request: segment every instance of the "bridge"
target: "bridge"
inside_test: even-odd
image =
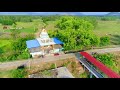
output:
[[[93,65],[99,69],[100,70],[106,75],[110,78],[120,78],[120,75],[119,75],[115,72],[110,69],[102,63],[101,62],[97,60],[89,54],[86,52],[79,52],[81,53],[77,53],[75,54],[77,58],[80,62],[80,64],[81,62],[83,66],[84,64],[85,69],[86,67],[88,71],[97,78],[104,78],[104,76],[93,67],[90,67]],[[85,58],[81,58],[81,56],[83,57]]]

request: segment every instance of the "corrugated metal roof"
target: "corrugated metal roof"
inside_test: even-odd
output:
[[[81,56],[82,55],[89,61],[94,65],[97,67],[107,75],[109,76],[107,77],[114,78],[120,78],[120,75],[119,75],[104,65],[104,64],[97,60],[86,52],[80,52]]]
[[[53,40],[55,43],[56,44],[62,44],[64,43],[57,38],[53,38]]]
[[[26,41],[27,47],[28,48],[32,48],[39,47],[40,46],[39,42],[35,39],[34,40],[30,40]]]

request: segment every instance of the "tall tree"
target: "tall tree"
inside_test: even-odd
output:
[[[65,43],[64,46],[65,50],[69,50],[82,49],[85,47],[89,47],[99,45],[99,43],[100,39],[93,33],[94,26],[89,21],[81,19],[82,18],[77,18],[73,16],[64,16],[59,19],[61,20],[58,20],[56,26],[59,30],[58,30],[53,31],[55,32],[49,31],[50,36],[58,37],[59,39]]]

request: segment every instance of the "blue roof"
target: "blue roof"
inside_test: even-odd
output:
[[[40,46],[39,42],[35,39],[34,40],[30,40],[26,41],[27,47],[28,48],[32,48],[39,47]]]
[[[62,44],[64,43],[57,38],[53,38],[54,42],[57,44]]]

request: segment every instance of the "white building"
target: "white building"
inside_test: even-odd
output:
[[[50,38],[46,30],[44,29],[43,29],[40,34],[40,37],[33,40],[30,40],[26,41],[27,47],[28,48],[30,53],[32,56],[33,57],[43,55],[50,54],[59,53],[63,48],[62,49],[63,43],[64,42],[62,42],[57,38]]]

